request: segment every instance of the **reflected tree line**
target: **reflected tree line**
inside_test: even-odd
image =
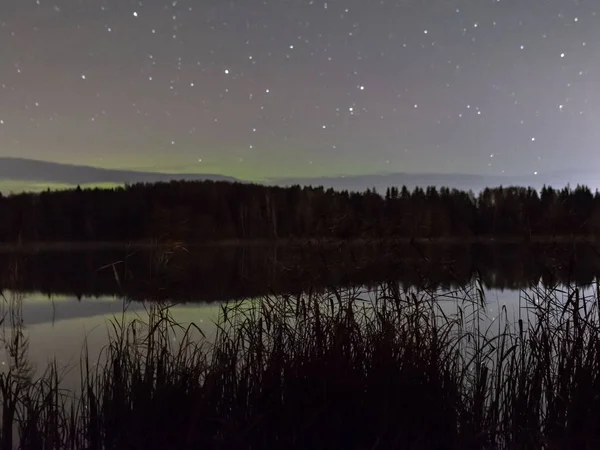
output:
[[[470,285],[477,277],[487,289],[526,289],[541,282],[549,286],[560,284],[589,285],[600,273],[600,258],[595,248],[581,243],[577,246],[519,245],[412,245],[387,243],[370,245],[329,245],[226,247],[210,246],[194,248],[190,251],[159,248],[148,250],[133,250],[0,253],[0,288],[24,292],[40,292],[50,295],[66,294],[79,297],[115,295],[137,300],[153,299],[186,302],[207,302],[286,293],[298,294],[310,290],[321,291],[335,287],[376,286],[386,282],[399,283],[404,290],[413,287],[447,291]]]
[[[190,242],[222,240],[311,238],[413,238],[507,236],[529,239],[533,236],[587,236],[600,234],[600,194],[582,186],[557,190],[546,186],[539,192],[532,188],[510,187],[487,188],[479,194],[445,188],[413,189],[391,187],[384,193],[378,193],[373,189],[360,193],[312,187],[282,187],[223,182],[179,182],[139,184],[113,189],[80,189],[0,196],[0,241],[135,241],[149,239],[175,239]]]

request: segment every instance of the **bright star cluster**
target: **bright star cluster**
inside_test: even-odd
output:
[[[249,179],[386,172],[436,172],[488,174],[538,174],[561,169],[600,166],[600,16],[595,2],[468,0],[395,1],[387,0],[228,0],[138,0],[9,0],[0,2],[0,156],[14,156],[100,166],[179,172],[211,172]]]

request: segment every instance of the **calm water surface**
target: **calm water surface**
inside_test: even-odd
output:
[[[398,282],[403,289],[426,289],[431,292],[452,293],[441,303],[445,312],[455,312],[466,288],[475,299],[477,286],[481,286],[485,296],[485,320],[489,325],[503,309],[509,317],[518,318],[524,315],[522,296],[536,288],[563,283],[590,285],[600,273],[600,259],[593,248],[524,248],[520,246],[497,248],[475,248],[471,247],[400,248],[392,255],[389,249],[382,255],[381,249],[352,249],[336,247],[328,250],[286,249],[266,247],[217,249],[203,248],[169,252],[122,250],[33,252],[0,252],[0,274],[4,311],[8,312],[15,301],[21,305],[23,322],[29,343],[29,360],[41,371],[54,357],[61,368],[72,369],[65,377],[67,384],[76,382],[80,355],[85,345],[94,360],[106,343],[111,321],[147,320],[146,306],[157,299],[173,302],[171,312],[175,320],[184,325],[194,322],[210,338],[214,333],[222,302],[279,293],[300,293],[312,286],[322,290],[332,287],[360,286],[365,299],[379,282]]]

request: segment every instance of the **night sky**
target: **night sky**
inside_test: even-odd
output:
[[[540,174],[564,168],[600,168],[600,13],[598,1],[536,0],[419,1],[333,0],[209,0],[147,1],[107,0],[1,0],[0,5],[0,155],[115,168],[225,174],[253,180],[285,176],[312,176],[390,172],[433,172],[487,174]]]

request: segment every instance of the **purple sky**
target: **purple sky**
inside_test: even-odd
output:
[[[287,176],[314,176],[387,172],[434,172],[509,175],[542,173],[565,168],[600,168],[600,13],[600,3],[594,1],[524,0],[482,1],[248,0],[164,1],[90,0],[2,0],[0,6],[0,156],[15,156],[115,168],[219,173],[247,179]]]

